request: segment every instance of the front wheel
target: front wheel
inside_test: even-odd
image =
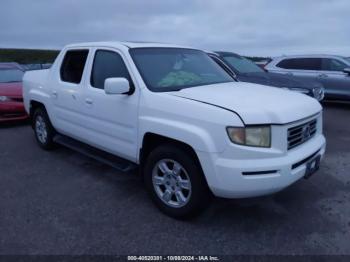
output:
[[[148,190],[153,200],[160,210],[171,217],[180,218],[186,218],[191,217],[197,214],[208,204],[210,197],[210,192],[207,185],[202,171],[197,160],[190,154],[184,150],[173,145],[163,145],[152,151],[147,159],[144,171],[144,179]]]

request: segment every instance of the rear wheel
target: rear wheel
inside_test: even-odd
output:
[[[46,150],[52,149],[54,146],[53,138],[55,134],[55,130],[52,126],[46,111],[42,108],[39,108],[35,110],[33,117],[33,126],[35,134],[36,139],[40,147],[41,147]]]
[[[197,160],[189,153],[181,148],[169,144],[160,146],[151,152],[146,161],[144,172],[144,179],[148,190],[154,202],[159,208],[162,211],[168,215],[177,218],[188,218],[197,214],[207,205],[210,198],[210,193],[200,166]]]

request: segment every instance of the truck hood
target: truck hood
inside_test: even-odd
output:
[[[175,92],[169,92],[169,94],[187,99],[189,99],[208,104],[232,111],[239,115],[246,125],[261,124],[284,124],[299,120],[313,115],[319,113],[322,109],[321,105],[314,99],[302,94],[278,88],[242,82],[231,82],[229,83],[215,84],[203,86],[188,88]]]

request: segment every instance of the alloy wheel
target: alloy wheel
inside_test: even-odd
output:
[[[182,165],[176,161],[171,159],[162,159],[156,163],[152,171],[152,180],[153,186],[156,192],[158,197],[167,205],[174,208],[179,208],[185,206],[189,201],[191,196],[192,190],[191,182],[188,173]]]

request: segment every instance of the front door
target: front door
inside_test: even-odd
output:
[[[121,53],[113,49],[103,49],[95,48],[92,58],[89,62],[89,72],[83,97],[84,102],[85,128],[85,135],[89,144],[111,153],[133,161],[136,160],[137,152],[137,136],[138,112],[139,90],[134,86],[134,82],[129,72],[127,63],[124,60]],[[129,82],[134,91],[131,95],[122,94],[118,95],[114,95],[106,94],[104,90],[104,83],[106,78],[119,77],[126,78]]]

